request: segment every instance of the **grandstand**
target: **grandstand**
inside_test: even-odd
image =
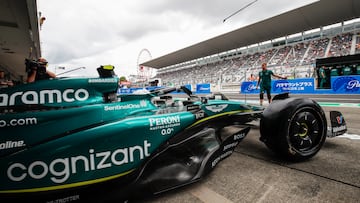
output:
[[[260,64],[264,62],[268,63],[268,67],[273,70],[276,74],[286,75],[290,78],[315,77],[314,70],[316,59],[337,56],[343,56],[355,54],[360,52],[360,19],[348,24],[344,23],[338,26],[311,32],[308,34],[304,34],[300,40],[296,37],[284,39],[275,43],[271,41],[254,47],[243,49],[238,53],[224,56],[209,61],[205,59],[191,65],[174,69],[163,70],[159,69],[156,77],[162,79],[164,85],[182,85],[189,84],[194,85],[200,83],[210,83],[213,87],[221,90],[234,89],[238,90],[239,84],[244,81],[252,74],[257,75],[261,69]]]
[[[248,26],[202,42],[141,64],[142,65],[158,69],[156,77],[161,78],[164,85],[182,85],[189,84],[193,86],[200,83],[210,83],[213,90],[238,90],[241,82],[246,80],[252,74],[257,75],[260,70],[260,64],[264,62],[268,63],[268,67],[278,74],[286,75],[290,78],[316,77],[315,70],[316,59],[322,58],[355,54],[360,52],[360,14],[359,9],[353,9],[359,2],[355,0],[338,1],[334,0],[321,0],[314,3]]]

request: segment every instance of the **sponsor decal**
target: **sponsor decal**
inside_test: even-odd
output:
[[[227,109],[228,104],[221,104],[219,105],[215,105],[205,106],[206,109],[210,111],[214,112],[214,113],[223,111],[226,107]]]
[[[178,115],[174,115],[176,116],[169,116],[157,118],[149,118],[148,121],[149,119],[150,130],[155,130],[167,128],[172,128],[178,126],[180,126],[181,122],[180,116]]]
[[[239,134],[235,134],[234,137],[234,141],[236,141],[242,139],[246,136],[246,133],[241,133]]]
[[[233,148],[237,146],[239,142],[234,142],[229,144],[228,144],[224,146],[223,151],[225,151],[231,148]]]
[[[80,200],[80,195],[75,195],[71,196],[59,199],[48,201],[46,202],[49,203],[63,203],[75,201]]]
[[[113,167],[114,166],[119,166],[135,162],[137,160],[141,160],[149,156],[149,147],[152,145],[146,140],[144,140],[143,145],[137,145],[123,148],[119,148],[112,151],[105,151],[97,152],[93,149],[89,149],[89,154],[62,158],[57,158],[48,162],[38,160],[27,164],[16,162],[10,165],[7,170],[7,176],[11,181],[20,182],[26,179],[34,179],[38,180],[48,178],[55,183],[64,183],[73,175],[90,171],[95,171]]]
[[[66,89],[63,91],[54,89],[50,90],[42,90],[38,92],[36,91],[15,92],[11,94],[0,94],[0,106],[12,106],[16,104],[16,102],[20,102],[20,104],[30,104],[32,105],[50,103],[60,103],[65,102],[69,103],[77,101],[86,101],[89,97],[89,92],[85,89]]]
[[[0,143],[0,150],[7,149],[17,148],[26,146],[23,140],[18,140],[20,141],[6,141],[2,143]]]
[[[37,123],[37,118],[33,118],[35,117],[31,118],[24,118],[16,119],[12,119],[9,121],[4,120],[0,120],[0,128],[7,127],[15,127],[19,126],[36,125]]]
[[[180,116],[176,115],[177,116],[171,116],[156,118],[149,118],[150,131],[151,130],[160,130],[160,134],[164,136],[166,135],[170,135],[175,131],[173,127],[180,126],[181,122]]]
[[[188,105],[187,107],[186,105],[187,111],[198,110],[200,109],[200,106],[198,105]]]
[[[133,104],[133,103],[122,105],[109,106],[105,106],[104,109],[106,111],[114,111],[128,109],[136,109],[143,108],[147,107],[147,102],[145,100],[141,100],[139,104]]]
[[[335,133],[346,130],[347,129],[345,125],[341,125],[343,126],[334,127],[332,128],[332,132]]]
[[[205,117],[205,112],[202,110],[197,112],[193,115],[195,115],[195,119],[197,119],[197,120]]]
[[[174,132],[174,128],[163,128],[165,129],[161,129],[160,134],[161,132],[161,135],[165,136],[166,135],[170,135]]]
[[[88,83],[117,83],[117,79],[115,78],[92,78],[94,79],[90,79],[89,78]]]
[[[222,154],[217,157],[212,161],[211,166],[213,168],[222,160],[226,158],[232,154],[235,148],[239,143],[240,142],[239,140],[244,138],[246,135],[246,133],[241,133],[233,135],[233,138],[234,142],[227,144],[223,146],[223,154]]]
[[[222,154],[213,160],[211,166],[213,168],[222,160],[229,156],[233,153],[232,149],[231,151],[228,151]]]
[[[338,124],[342,124],[343,122],[343,116],[341,115],[342,116],[338,116],[337,115],[336,120]]]
[[[345,119],[341,113],[337,111],[330,111],[331,128],[330,126],[329,128],[331,129],[332,133],[333,134],[329,135],[328,136],[332,137],[340,135],[347,131],[346,123]]]

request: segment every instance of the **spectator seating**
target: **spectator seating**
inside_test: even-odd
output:
[[[334,38],[333,36],[328,54],[327,57],[332,57],[349,55],[350,53],[350,51],[352,39],[353,34],[351,33],[346,33],[344,34],[335,36]]]
[[[239,84],[253,74],[257,77],[258,73],[261,69],[261,63],[268,63],[268,68],[278,74],[296,78],[301,77],[314,77],[314,66],[316,59],[331,56],[341,56],[351,54],[351,48],[360,54],[360,32],[354,38],[352,33],[345,33],[331,37],[324,36],[296,42],[289,44],[261,49],[260,47],[256,53],[255,48],[251,48],[232,58],[224,58],[220,59],[216,62],[200,64],[200,62],[196,65],[182,69],[160,73],[156,77],[161,78],[164,84],[183,85],[188,84],[195,85],[199,83],[224,84]],[[342,74],[351,74],[351,67],[350,70],[344,69]],[[354,71],[360,75],[360,64]],[[339,72],[335,69],[330,75],[339,75]],[[351,39],[356,39],[357,41],[353,43]]]

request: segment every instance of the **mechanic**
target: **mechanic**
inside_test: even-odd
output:
[[[29,83],[34,82],[39,80],[43,80],[53,78],[57,77],[56,76],[54,73],[48,70],[47,69],[48,62],[47,61],[45,58],[39,58],[37,61],[36,66],[35,64],[31,66],[31,69],[29,73],[28,74],[27,82]]]
[[[325,72],[326,67],[325,66],[321,66],[323,67],[320,67],[319,71],[319,75],[320,81],[319,88],[322,89],[324,88],[326,83],[327,83],[327,78]]]
[[[267,69],[267,65],[268,64],[264,63],[262,65],[262,71],[259,72],[259,77],[256,88],[257,90],[259,85],[260,85],[260,104],[262,107],[263,103],[264,95],[264,91],[266,91],[268,102],[271,103],[271,76],[274,76],[281,79],[287,79],[287,77],[284,77],[273,73],[273,71]]]

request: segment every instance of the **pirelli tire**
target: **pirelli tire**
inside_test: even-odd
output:
[[[322,147],[326,139],[327,125],[325,114],[322,108],[314,100],[303,98],[285,98],[287,99],[274,100],[263,112],[260,122],[260,126],[261,140],[265,143],[268,148],[289,161],[300,161],[308,159],[314,156]]]

